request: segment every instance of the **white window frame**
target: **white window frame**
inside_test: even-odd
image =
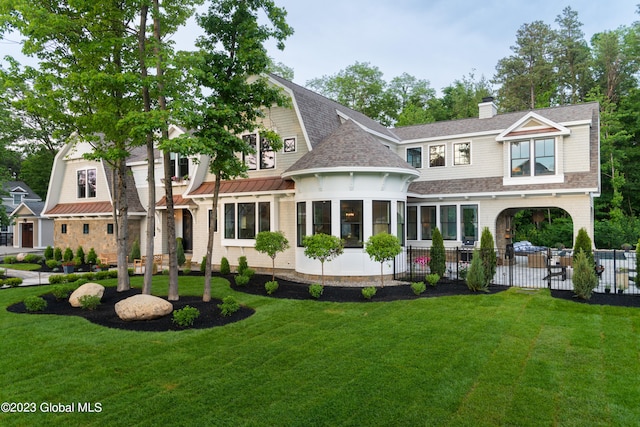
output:
[[[428,150],[427,157],[428,155],[427,163],[428,167],[434,169],[439,168],[443,168],[447,166],[447,144],[445,143],[440,143],[436,144],[431,144],[428,146]],[[436,147],[444,147],[444,164],[442,165],[431,166],[431,149]]]
[[[80,168],[75,170],[76,188],[76,199],[95,199],[97,196],[97,167],[86,167],[84,168]],[[78,192],[79,186],[78,177],[78,173],[84,170],[85,176],[85,193],[84,197],[79,196]],[[94,194],[90,197],[89,186],[89,171],[94,171],[94,175],[95,185]]]
[[[252,132],[241,135],[242,140],[254,134],[256,139],[255,153],[245,154],[242,155],[242,159],[245,164],[247,164],[249,171],[274,170],[277,168],[277,161],[276,151],[272,149],[270,150],[262,150],[262,138],[259,132]],[[263,153],[269,153],[273,153],[273,167],[262,167]],[[250,167],[247,163],[247,159],[255,158],[255,167]]]
[[[221,245],[232,247],[255,247],[255,238],[239,238],[239,231],[238,227],[239,215],[239,204],[255,204],[255,222],[254,224],[256,236],[260,231],[260,203],[269,203],[269,230],[276,230],[275,226],[276,222],[276,205],[274,197],[260,197],[258,198],[244,199],[238,198],[221,200],[220,204],[221,208],[222,216],[218,215],[218,219],[221,223],[222,227],[220,231],[221,237]],[[234,238],[229,238],[225,237],[226,231],[226,205],[234,205],[234,217],[233,221],[234,231]]]
[[[405,150],[405,159],[409,164],[417,169],[419,169],[423,168],[424,162],[423,147],[421,146],[417,146],[419,147],[407,147]],[[420,150],[420,163],[418,166],[414,166],[410,161],[409,163],[408,154],[409,150],[414,150],[416,149]]]
[[[563,136],[534,135],[529,138],[522,138],[505,140],[504,145],[505,167],[503,178],[503,185],[507,186],[514,185],[528,185],[539,184],[560,183],[564,182],[563,160],[561,157],[563,140]],[[535,141],[541,139],[554,139],[555,174],[541,175],[535,175]],[[529,143],[529,154],[530,170],[528,175],[522,176],[512,176],[512,165],[511,148],[513,143],[520,142],[525,141]]]
[[[471,141],[464,141],[460,142],[457,142],[453,143],[453,154],[452,161],[454,166],[468,166],[472,164],[472,145]],[[460,151],[457,147],[464,144],[468,144],[469,148],[468,161],[468,163],[458,163],[456,154]]]

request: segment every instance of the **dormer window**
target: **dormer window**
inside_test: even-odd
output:
[[[556,171],[555,150],[555,138],[543,138],[518,141],[511,142],[511,177],[526,177],[535,176],[554,175]],[[534,168],[530,167],[533,162]]]
[[[181,180],[189,178],[189,158],[180,154],[176,153],[170,153],[170,166],[174,177]]]
[[[96,176],[97,176],[95,168],[91,168],[87,169],[77,170],[77,198],[92,198],[96,197]]]
[[[24,195],[19,193],[15,194],[16,193],[12,194],[13,200],[13,205],[16,206],[22,203],[23,196]]]

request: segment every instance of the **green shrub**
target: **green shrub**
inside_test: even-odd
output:
[[[118,278],[118,271],[116,270],[110,270],[106,273],[108,273],[108,278],[110,278],[114,279]]]
[[[162,271],[162,275],[168,275],[170,274],[170,270],[168,269],[163,269]]]
[[[49,276],[49,283],[53,285],[60,284],[65,282],[64,277],[63,275],[53,275]]]
[[[469,268],[466,280],[467,285],[470,290],[475,291],[486,290],[488,285],[485,279],[485,274],[483,265],[478,248],[474,252],[471,264]]]
[[[279,285],[277,281],[269,281],[265,283],[265,289],[268,295],[270,295],[272,294],[278,289]]]
[[[430,250],[430,257],[429,264],[430,272],[437,274],[441,277],[443,277],[446,270],[446,256],[442,234],[438,228],[434,228],[432,236],[432,246]]]
[[[110,272],[108,271],[99,271],[95,273],[95,280],[104,280],[110,278]],[[51,281],[51,276],[50,279]]]
[[[79,278],[78,274],[72,273],[64,276],[64,278],[65,282],[69,283],[74,282]]]
[[[56,259],[50,259],[46,261],[46,264],[48,268],[53,269],[59,267],[60,267],[61,263],[60,262],[55,260]]]
[[[239,274],[235,276],[235,284],[238,286],[243,286],[247,285],[249,281],[249,277],[241,274]]]
[[[82,309],[93,310],[94,310],[99,306],[102,298],[96,295],[82,295],[78,300],[81,305]]]
[[[221,310],[221,314],[224,316],[230,316],[234,313],[240,309],[240,305],[233,296],[228,296],[222,299],[222,303],[216,306]]]
[[[200,271],[201,273],[205,273],[206,265],[206,256],[207,255],[203,256],[202,261],[200,265]]]
[[[93,265],[97,264],[98,258],[94,248],[92,247],[91,247],[86,257],[86,262],[92,265]]]
[[[62,261],[63,257],[61,248],[57,247],[54,250],[54,259],[57,261]]]
[[[47,302],[42,297],[34,296],[30,296],[25,298],[23,302],[25,307],[26,311],[31,312],[36,312],[45,310],[47,306]]]
[[[79,246],[76,251],[75,257],[80,259],[80,264],[85,264],[85,254],[84,250],[82,246]]]
[[[415,295],[419,295],[425,291],[426,289],[426,284],[423,282],[414,282],[410,284],[412,290]]]
[[[192,326],[194,322],[200,315],[200,311],[196,308],[187,305],[181,309],[173,311],[173,323],[181,327],[188,327]]]
[[[71,248],[67,247],[64,252],[63,255],[63,261],[67,261],[68,262],[73,260],[74,256],[73,252]]]
[[[64,285],[57,285],[53,287],[51,291],[52,295],[57,299],[55,300],[63,300],[68,298],[70,294],[73,290],[73,287],[67,284],[62,284]]]
[[[243,273],[243,275],[247,276],[250,280],[255,274],[255,270],[251,268],[246,268]]]
[[[75,267],[79,267],[83,264],[81,258],[79,257],[74,257],[72,261],[75,266]]]
[[[362,295],[365,299],[369,299],[369,300],[375,295],[377,291],[376,287],[366,287],[361,290]]]
[[[497,257],[495,249],[493,236],[488,227],[484,227],[482,232],[480,246],[480,255],[482,263],[485,281],[484,291],[492,281],[497,269]]]
[[[128,276],[134,276],[134,268],[129,268],[127,270],[128,272]]]
[[[222,257],[220,267],[220,272],[221,274],[226,275],[230,274],[230,267],[228,259],[226,257]]]
[[[43,259],[44,258],[39,255],[30,253],[26,255],[25,254],[24,261],[25,263],[40,264]]]
[[[593,266],[594,265],[594,261],[592,249],[592,242],[585,228],[584,227],[579,229],[575,242],[573,256],[574,264],[577,258],[577,254],[582,250],[585,254],[589,264]]]
[[[50,246],[47,246],[44,252],[44,256],[45,260],[52,260],[54,256],[54,251],[53,247],[49,245]]]
[[[237,272],[242,275],[247,268],[249,268],[246,256],[240,256],[238,259],[238,267]]]
[[[593,266],[587,254],[581,249],[577,255],[576,253],[573,265],[574,271],[572,280],[573,282],[574,292],[578,298],[586,300],[590,299],[594,288],[598,285],[598,279],[595,273]]]
[[[3,263],[8,264],[13,264],[17,263],[17,257],[15,256],[5,256],[3,262]]]
[[[94,280],[95,276],[95,273],[91,272],[90,272],[83,274],[83,278],[90,281],[90,280]]]
[[[16,287],[22,284],[23,283],[23,279],[21,278],[8,278],[4,280],[4,284],[10,287]]]
[[[436,285],[440,279],[440,275],[439,275],[435,273],[431,273],[431,274],[426,275],[425,279],[429,284],[431,286],[436,286]]]
[[[183,239],[182,237],[178,237],[177,239],[176,237],[176,244],[177,262],[179,266],[183,266],[186,262],[186,258],[184,252]]]
[[[191,271],[191,269],[190,268],[187,268],[183,269],[183,274],[186,275],[190,275]]]
[[[135,239],[132,245],[131,250],[129,256],[129,260],[132,262],[137,259],[141,259],[141,256],[139,239]]]
[[[323,290],[324,288],[322,285],[318,284],[311,284],[309,287],[309,292],[312,297],[316,299],[321,298],[319,297],[323,294]]]

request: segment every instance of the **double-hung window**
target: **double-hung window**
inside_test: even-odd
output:
[[[407,148],[406,153],[407,163],[408,163],[415,168],[422,168],[422,147],[416,147],[414,148]]]
[[[259,134],[254,133],[241,136],[243,140],[248,146],[253,153],[244,154],[243,159],[249,170],[275,169],[275,152],[266,138],[261,138]]]
[[[324,234],[331,235],[331,201],[315,201],[312,203],[313,215],[313,234]]]
[[[556,169],[555,138],[542,138],[538,139],[511,142],[510,150],[511,160],[511,177],[525,177],[536,176],[555,175]],[[533,162],[534,167],[531,166]]]
[[[77,198],[92,198],[96,197],[96,168],[89,168],[87,169],[82,169],[77,171]]]
[[[469,165],[471,162],[471,142],[465,142],[463,143],[454,143],[453,146],[454,156],[453,161],[454,159],[454,165]]]
[[[434,145],[429,147],[429,167],[442,167],[446,165],[445,150],[445,145]]]

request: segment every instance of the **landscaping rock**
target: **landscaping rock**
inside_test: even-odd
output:
[[[69,303],[74,307],[81,307],[82,305],[79,300],[82,296],[87,295],[93,295],[98,296],[102,298],[105,289],[102,285],[95,283],[87,283],[82,285],[77,289],[73,292],[69,298]]]
[[[115,311],[119,318],[126,321],[145,320],[150,320],[165,316],[169,314],[173,311],[173,306],[170,302],[155,296],[143,294],[139,294],[122,300],[115,304]]]

